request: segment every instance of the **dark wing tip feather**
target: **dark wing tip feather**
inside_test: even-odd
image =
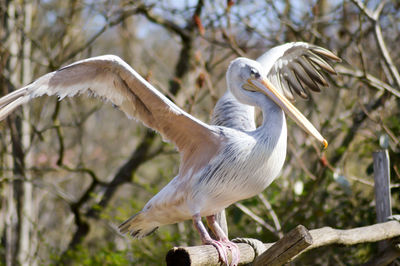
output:
[[[342,60],[340,58],[330,51],[329,50],[319,46],[311,45],[310,48],[310,50],[316,54],[317,54],[326,58],[334,61],[341,62]]]
[[[313,91],[319,92],[320,91],[321,91],[317,84],[316,83],[310,76],[300,63],[299,64],[298,60],[295,60],[290,66],[290,67],[297,78],[301,83],[303,85],[303,89],[307,87]]]
[[[283,77],[284,78],[287,80],[289,85],[292,92],[294,91],[301,97],[305,99],[308,99],[308,96],[303,86],[300,82],[296,74],[292,70],[288,68],[284,68],[284,72]]]
[[[298,62],[303,68],[307,74],[312,80],[321,85],[326,87],[328,84],[324,77],[323,77],[321,73],[319,73],[319,69],[314,65],[304,56],[298,58]]]
[[[335,75],[337,74],[333,67],[326,61],[318,55],[311,52],[310,52],[306,54],[306,55],[310,61],[325,71],[331,74]]]
[[[277,84],[278,86],[284,94],[286,98],[287,98],[291,101],[295,101],[294,94],[292,89],[289,85],[287,81],[283,76],[283,73],[277,73],[278,80]]]
[[[305,99],[309,99],[311,91],[320,92],[322,87],[328,87],[328,83],[324,76],[324,72],[329,74],[336,75],[337,73],[333,67],[329,62],[332,61],[341,62],[340,58],[330,51],[324,48],[315,45],[303,43],[293,43],[290,45],[284,45],[274,48],[272,53],[268,54],[268,57],[274,58],[275,62],[273,67],[269,69],[268,77],[276,76],[276,81],[280,84],[274,84],[283,91],[285,96],[292,101],[294,93]]]

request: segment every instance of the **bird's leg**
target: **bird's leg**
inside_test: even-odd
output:
[[[234,243],[230,241],[220,226],[217,222],[215,218],[215,215],[211,215],[206,217],[208,226],[212,230],[214,234],[220,242],[221,242],[231,251],[232,261],[231,260],[231,265],[238,265],[238,264],[240,260],[240,254],[238,246]]]
[[[193,224],[197,231],[199,232],[202,243],[206,245],[212,245],[216,248],[219,255],[219,259],[225,264],[228,265],[228,260],[227,251],[224,245],[219,241],[212,239],[210,236],[201,220],[201,215],[197,214],[192,217],[193,221]]]

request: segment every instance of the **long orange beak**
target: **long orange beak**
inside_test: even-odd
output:
[[[289,116],[306,132],[318,140],[322,144],[324,148],[327,148],[328,143],[315,127],[311,123],[287,98],[279,92],[271,82],[266,78],[259,80],[249,79],[248,82],[250,86],[254,88],[258,91],[263,93],[275,102],[279,106],[283,109],[285,113]]]

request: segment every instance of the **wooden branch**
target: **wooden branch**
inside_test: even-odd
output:
[[[326,227],[309,231],[310,236],[313,243],[303,250],[299,250],[299,254],[294,254],[290,248],[286,249],[292,259],[293,259],[302,253],[316,248],[333,244],[352,245],[369,242],[375,242],[400,236],[400,223],[397,221],[391,221],[347,230],[334,229],[330,227]],[[175,247],[169,251],[166,257],[167,265],[218,265],[219,256],[216,250],[213,246],[205,245],[200,246],[188,247]],[[239,243],[238,245],[240,252],[240,264],[245,264],[253,262],[255,258],[255,253],[253,249],[249,244]],[[278,257],[281,256],[287,258],[285,252],[282,252],[282,248],[275,247],[278,251],[274,255]],[[276,243],[264,243],[267,252]],[[310,243],[310,238],[305,241]],[[278,240],[277,245],[280,245]]]
[[[350,67],[342,65],[337,65],[336,67],[335,65],[335,70],[341,75],[343,75],[358,78],[363,82],[369,86],[370,86],[378,90],[385,91],[387,91],[393,95],[399,98],[400,98],[400,92],[395,89],[388,84],[384,82],[380,79],[367,72],[367,73],[361,70],[354,67],[354,66]]]
[[[181,38],[186,39],[190,39],[190,35],[185,28],[178,25],[176,23],[161,16],[159,16],[152,12],[152,8],[151,10],[148,6],[143,5],[138,8],[138,12],[143,15],[150,21],[156,24],[160,25],[166,29],[180,36]]]
[[[255,259],[254,264],[256,266],[260,266],[264,265],[275,266],[283,265],[285,263],[289,261],[294,257],[312,244],[313,240],[308,230],[302,225],[298,225],[295,229],[292,230],[268,249],[262,254]]]
[[[315,248],[332,244],[353,245],[361,243],[371,242],[375,242],[400,236],[400,223],[397,221],[391,221],[382,223],[351,229],[346,230],[334,229],[330,227],[326,227],[319,229],[311,230],[310,233],[313,238],[314,242],[307,250]]]
[[[189,265],[193,266],[208,265],[220,265],[219,258],[217,251],[214,246],[208,245],[201,245],[203,246],[183,247],[175,247],[168,252],[166,257],[166,261],[167,265],[175,266],[180,265]],[[244,264],[252,262],[255,258],[255,253],[253,248],[249,244],[241,243],[237,243],[240,251],[240,264]],[[265,248],[269,248],[274,244],[264,244]],[[230,254],[228,254],[229,258],[227,259],[231,260]]]

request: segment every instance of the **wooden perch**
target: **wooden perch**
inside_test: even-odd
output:
[[[298,231],[293,233],[297,237],[301,235],[308,240],[300,240],[312,244],[302,250],[300,249],[293,253],[294,248],[289,245],[282,249],[281,245],[287,245],[286,241],[283,243],[279,241],[275,243],[268,243],[264,244],[268,256],[279,258],[285,258],[286,261],[278,261],[282,264],[291,260],[295,257],[304,252],[319,247],[333,244],[352,245],[369,242],[375,242],[400,236],[400,223],[397,221],[388,221],[390,222],[381,223],[368,226],[345,230],[335,229],[328,227],[307,231],[308,230],[301,226],[307,233]],[[187,247],[175,247],[169,251],[166,257],[167,265],[219,265],[217,250],[213,246],[205,245],[201,246]],[[255,258],[255,253],[253,249],[249,244],[239,243],[238,246],[240,250],[240,264],[245,264],[253,262]],[[293,230],[286,235],[291,235]],[[309,240],[307,232],[311,238]],[[264,256],[264,253],[258,257]]]
[[[300,225],[293,229],[281,239],[274,244],[262,254],[254,259],[254,265],[256,266],[260,265],[278,266],[283,264],[290,260],[295,256],[311,245],[313,244],[313,240],[308,230],[304,226]]]

